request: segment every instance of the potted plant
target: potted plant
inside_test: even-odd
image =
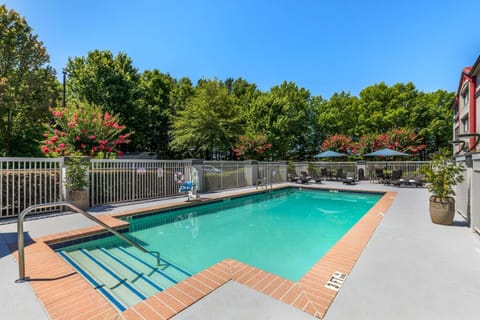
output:
[[[84,157],[76,155],[67,159],[66,176],[66,185],[68,192],[68,200],[81,209],[88,208],[89,204],[88,197],[88,190],[87,188],[89,184],[88,179],[88,170],[89,166],[88,157]]]
[[[429,201],[429,211],[432,222],[437,224],[448,225],[452,224],[455,213],[455,198],[451,196],[455,196],[454,186],[463,181],[463,177],[461,173],[463,170],[463,166],[455,164],[447,160],[445,156],[441,155],[433,160],[430,165],[424,166],[422,171],[426,175],[426,179],[428,183],[427,187],[431,194]]]

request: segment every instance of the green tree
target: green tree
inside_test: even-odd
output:
[[[440,90],[430,93],[419,93],[415,103],[410,112],[408,126],[413,129],[419,134],[424,137],[425,142],[427,146],[427,152],[432,153],[441,149],[450,147],[448,141],[452,141],[452,120],[453,112],[451,109],[451,105],[454,98],[454,93]]]
[[[186,100],[185,108],[178,111],[172,126],[171,134],[173,134],[172,149],[185,155],[190,148],[195,148],[192,154],[193,155],[210,159],[215,155],[222,157],[231,153],[237,138],[242,132],[240,121],[238,99],[229,93],[228,88],[220,81],[215,79],[213,80],[200,80],[195,90],[194,95]]]
[[[145,116],[146,121],[139,123],[140,127],[135,128],[136,132],[146,133],[143,138],[139,147],[143,150],[147,150],[151,152],[156,152],[161,158],[169,156],[169,143],[170,139],[169,134],[173,114],[172,105],[170,101],[171,97],[171,93],[177,82],[168,74],[162,74],[159,70],[145,71],[141,74],[139,84],[141,92],[141,98],[137,101],[138,107],[142,109]]]
[[[108,50],[95,50],[88,53],[87,57],[81,57],[69,58],[65,70],[68,76],[67,85],[68,103],[72,99],[80,99],[99,106],[106,112],[114,113],[118,115],[123,123],[129,128],[135,132],[128,149],[142,151],[146,149],[144,141],[150,136],[150,132],[146,130],[144,125],[148,118],[148,112],[136,101],[140,98],[139,75],[137,69],[133,67],[132,60],[124,53],[119,53],[115,56]]]
[[[48,120],[48,107],[55,104],[58,98],[59,86],[54,70],[48,65],[49,59],[46,49],[27,23],[17,12],[7,9],[5,5],[0,5],[0,129],[0,153],[5,156],[35,155],[39,153],[37,135],[41,131],[42,123]]]
[[[329,135],[333,135],[338,133],[347,134],[354,136],[358,136],[362,134],[359,132],[357,119],[359,106],[358,105],[358,98],[342,91],[342,92],[333,94],[330,100],[321,100],[318,106],[318,124],[322,129],[324,136],[324,138]]]
[[[274,146],[271,151],[272,159],[286,159],[290,158],[303,159],[315,151],[315,147],[316,141],[309,144],[312,133],[313,124],[316,120],[315,110],[310,102],[310,95],[309,91],[303,88],[299,88],[292,82],[284,82],[279,86],[272,87],[269,92],[259,95],[253,103],[249,106],[245,114],[246,119],[247,133],[251,135],[260,134],[266,136],[266,141]],[[310,145],[310,149],[306,148]]]

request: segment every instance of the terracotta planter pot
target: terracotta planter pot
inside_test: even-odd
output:
[[[455,213],[455,199],[450,197],[446,199],[441,199],[432,195],[430,198],[430,206],[429,208],[431,220],[434,223],[444,225],[451,225],[453,221]]]
[[[70,190],[68,193],[68,200],[74,204],[76,206],[81,209],[85,209],[89,207],[88,190]]]

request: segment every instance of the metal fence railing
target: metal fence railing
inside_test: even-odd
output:
[[[258,162],[258,179],[265,181],[269,183],[278,183],[287,181],[287,164],[284,162]]]
[[[1,192],[0,205],[1,211],[0,218],[14,217],[21,213],[24,209],[32,205],[59,201],[63,199],[62,180],[62,176],[63,158],[50,159],[46,158],[0,158],[0,194]],[[47,211],[55,211],[59,208],[52,208]],[[35,212],[46,211],[44,209]]]
[[[316,162],[298,162],[292,163],[296,174],[300,174],[303,170],[312,175],[311,169],[315,170],[318,175],[322,169],[326,169],[329,175],[335,176],[340,168],[344,177],[347,172],[353,172],[358,179],[368,179],[373,177],[376,169],[382,169],[390,172],[394,170],[402,170],[402,174],[406,176],[410,174],[418,175],[422,166],[431,162],[427,161],[360,161],[356,162],[348,161],[320,161]]]
[[[245,169],[246,165],[243,161],[204,161],[202,168],[202,191],[205,192],[242,187],[248,186]]]
[[[102,160],[92,159],[90,167],[90,205],[94,206],[111,203],[115,203],[149,199],[166,197],[178,195],[178,184],[187,180],[191,180],[191,161],[155,160]]]
[[[257,185],[259,183],[272,183],[287,182],[289,168],[297,172],[315,170],[319,173],[324,167],[332,172],[343,168],[343,174],[353,170],[360,177],[368,178],[368,172],[378,167],[386,167],[390,170],[402,169],[405,174],[417,172],[422,165],[428,162],[340,162],[333,161],[315,162],[299,162],[288,165],[284,162],[240,161],[162,160],[124,159],[107,160],[90,159],[88,197],[90,207],[101,205],[169,197],[179,195],[179,185],[185,181],[194,181],[201,192],[209,192]],[[65,200],[66,187],[64,183],[66,168],[69,164],[62,158],[53,159],[35,158],[0,158],[0,190],[2,194],[0,201],[1,214],[0,218],[17,216],[24,208],[32,205]],[[195,180],[197,173],[199,179]]]

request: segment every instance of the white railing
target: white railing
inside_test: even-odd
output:
[[[91,159],[90,164],[90,205],[94,206],[111,203],[116,203],[167,197],[178,195],[178,185],[183,181],[191,180],[191,161],[157,160],[126,160],[128,159],[105,160]]]
[[[0,218],[16,217],[25,209],[33,205],[60,201],[64,198],[62,186],[62,176],[63,158],[0,158],[0,194],[1,192],[0,205],[1,211]],[[49,208],[49,211],[56,211],[60,208]]]

